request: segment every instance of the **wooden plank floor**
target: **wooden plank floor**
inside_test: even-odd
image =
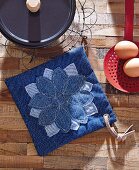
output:
[[[116,125],[119,129],[119,132],[123,132],[129,125],[134,124],[134,128],[136,132],[134,136],[130,137],[123,143],[119,143],[108,133],[107,129],[103,129],[97,132],[88,135],[80,139],[74,141],[56,150],[45,157],[38,157],[30,136],[18,110],[15,105],[8,91],[4,82],[4,79],[22,72],[25,70],[22,61],[19,56],[21,56],[21,51],[17,50],[10,50],[11,57],[7,54],[4,48],[0,48],[0,170],[44,170],[48,169],[50,170],[55,169],[59,170],[66,169],[103,170],[139,170],[139,94],[125,94],[114,89],[106,80],[103,69],[103,58],[110,47],[120,40],[122,40],[124,23],[124,0],[94,0],[96,7],[96,11],[98,15],[98,20],[96,24],[92,29],[93,34],[93,38],[91,41],[91,45],[87,52],[90,61],[101,84],[109,99],[118,118]],[[135,27],[134,32],[136,40],[139,40],[139,0],[135,0]],[[48,60],[48,56],[38,58],[28,67],[32,67]],[[4,37],[0,34],[0,42],[5,41]],[[28,62],[27,57],[24,62]],[[90,0],[87,2],[90,3]]]

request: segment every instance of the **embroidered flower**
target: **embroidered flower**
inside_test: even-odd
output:
[[[47,68],[45,70],[44,75],[36,78],[36,83],[32,83],[25,87],[27,92],[31,98],[29,103],[29,107],[32,108],[30,115],[34,117],[38,118],[39,125],[44,126],[48,136],[50,137],[56,134],[60,131],[66,133],[71,130],[78,130],[81,124],[86,124],[88,121],[88,117],[93,114],[97,113],[97,109],[93,102],[93,96],[91,92],[92,88],[92,84],[86,81],[84,76],[79,75],[75,65],[71,64],[63,70],[60,68],[56,68],[54,71]]]

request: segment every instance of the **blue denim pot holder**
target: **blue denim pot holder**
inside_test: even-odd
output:
[[[70,50],[71,51],[60,56],[55,59],[34,68],[14,77],[7,79],[6,83],[19,110],[33,139],[36,148],[39,155],[46,155],[50,152],[72,141],[73,140],[92,132],[100,129],[106,126],[103,116],[105,113],[109,114],[109,119],[110,123],[114,123],[116,119],[115,115],[96,77],[93,71],[85,53],[84,49],[81,47]]]

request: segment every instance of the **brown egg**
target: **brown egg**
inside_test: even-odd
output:
[[[122,41],[118,43],[117,43],[114,49],[115,52],[117,56],[121,59],[127,59],[132,58],[137,56],[139,51],[137,45],[134,43],[130,41]]]
[[[124,71],[127,76],[132,77],[139,77],[139,58],[133,58],[128,60],[127,60],[124,65],[123,68]]]

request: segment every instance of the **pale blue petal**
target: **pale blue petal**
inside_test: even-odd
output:
[[[32,116],[36,118],[39,118],[39,116],[41,112],[41,110],[40,109],[36,109],[32,108],[30,112],[30,116]]]
[[[73,76],[78,75],[78,72],[76,67],[74,63],[73,63],[69,65],[64,69],[64,70],[68,76]]]
[[[83,91],[78,93],[77,94],[72,96],[70,100],[70,103],[74,105],[78,104],[77,103],[83,106],[87,105],[93,101],[94,97],[95,96],[91,95],[93,94],[87,91]]]
[[[44,77],[48,78],[48,79],[52,80],[53,70],[46,68],[45,69],[43,76]]]
[[[75,122],[86,124],[88,120],[88,117],[87,117],[84,109],[81,105],[77,104],[73,105],[70,105],[70,109],[69,107],[72,118],[72,120],[77,121]]]
[[[91,92],[92,90],[93,84],[89,82],[86,81],[84,85],[82,86],[81,91],[86,91]]]
[[[48,137],[51,137],[57,134],[60,130],[56,125],[54,122],[53,124],[46,126],[45,127],[46,132]]]
[[[72,120],[71,122],[72,124],[71,123],[71,128],[69,129],[77,131],[79,129],[80,125],[80,124],[75,121]]]
[[[28,85],[25,87],[25,89],[26,91],[31,98],[33,98],[38,92],[39,94],[39,90],[37,88],[36,83],[32,83]]]
[[[87,116],[91,116],[99,112],[98,111],[98,110],[96,106],[92,101],[91,103],[85,106],[84,107],[85,111],[87,115]]]

